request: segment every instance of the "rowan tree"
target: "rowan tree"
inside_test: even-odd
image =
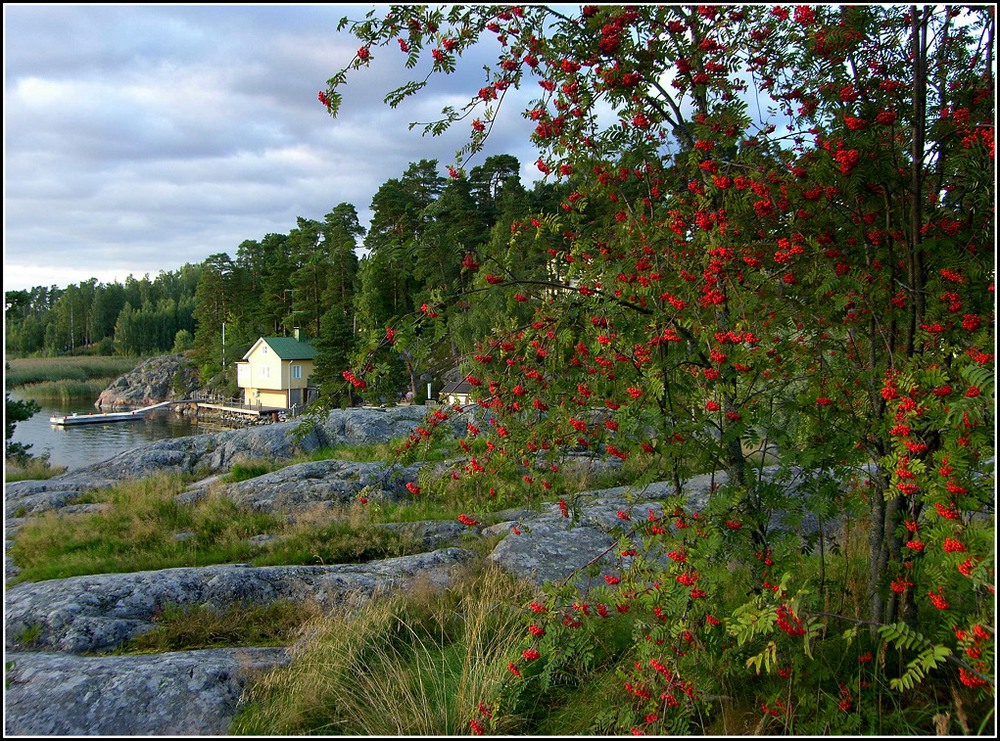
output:
[[[969,687],[992,692],[993,567],[994,277],[994,17],[988,8],[843,6],[592,6],[572,16],[546,6],[397,6],[349,26],[362,44],[351,64],[333,76],[318,99],[335,115],[348,73],[371,64],[380,48],[401,49],[413,69],[425,58],[431,69],[386,96],[391,105],[422,89],[435,73],[450,74],[472,45],[497,41],[498,60],[464,109],[447,108],[425,131],[435,135],[460,122],[471,128],[454,169],[479,152],[512,88],[537,90],[524,115],[536,123],[537,169],[568,187],[558,211],[511,225],[510,246],[541,245],[548,255],[547,276],[527,275],[514,260],[502,272],[477,263],[474,289],[515,294],[531,318],[488,334],[466,365],[480,408],[489,413],[487,452],[461,471],[469,475],[506,466],[536,469],[535,486],[552,485],[543,472],[579,448],[623,459],[646,455],[679,485],[691,473],[718,472],[722,483],[705,513],[687,512],[678,496],[672,528],[658,517],[623,528],[623,541],[643,552],[604,598],[641,611],[633,666],[623,682],[629,701],[607,718],[608,728],[661,731],[689,722],[713,689],[692,654],[736,671],[715,628],[723,560],[734,559],[751,573],[751,598],[728,612],[724,628],[740,647],[764,647],[743,659],[774,672],[798,643],[810,659],[810,641],[841,621],[868,626],[872,639],[917,653],[911,664],[898,667],[894,688],[907,690],[935,668]],[[773,525],[778,514],[829,521],[854,504],[867,522],[869,561],[863,612],[830,617],[807,597],[817,587],[777,577],[783,560],[791,565],[800,541]],[[594,618],[579,595],[563,592],[549,608],[544,640],[532,632],[518,675],[548,651],[541,677],[550,682],[579,656],[570,637]],[[777,468],[764,476],[760,451],[775,456]],[[846,712],[856,699],[840,692],[832,706]]]

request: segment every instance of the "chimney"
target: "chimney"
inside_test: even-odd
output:
[[[298,327],[294,327],[293,330],[293,336],[295,340],[299,341],[300,339],[300,328]]]

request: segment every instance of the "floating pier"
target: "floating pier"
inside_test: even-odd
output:
[[[104,413],[99,412],[84,414],[75,413],[68,415],[54,415],[50,417],[50,424],[64,426],[71,426],[89,424],[101,424],[113,422],[131,421],[143,418],[144,414],[152,410],[167,406],[177,402],[163,402],[151,406],[129,411]]]

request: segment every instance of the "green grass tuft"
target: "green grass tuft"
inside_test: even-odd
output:
[[[230,471],[223,479],[226,483],[235,483],[247,480],[271,473],[280,468],[280,464],[261,461],[256,462],[238,462],[233,465]]]
[[[478,716],[478,703],[488,699],[509,675],[506,664],[524,629],[517,604],[530,596],[530,589],[495,570],[474,573],[443,590],[428,583],[397,596],[353,611],[324,616],[307,625],[295,647],[292,665],[272,672],[252,688],[251,703],[239,713],[229,730],[232,735],[359,735],[386,736],[455,735],[468,733],[470,719]]]
[[[305,622],[318,618],[319,608],[311,603],[300,604],[282,601],[264,605],[234,605],[222,610],[206,606],[184,608],[174,605],[167,606],[154,617],[156,628],[129,641],[116,652],[120,654],[175,651],[227,647],[268,647],[289,645]]]
[[[44,480],[52,478],[63,473],[67,470],[65,466],[54,466],[49,463],[47,455],[31,457],[24,461],[9,459],[5,460],[4,473],[4,482],[9,483],[26,480]]]
[[[297,514],[293,521],[286,517],[242,507],[215,490],[193,503],[182,503],[176,498],[185,488],[185,480],[179,476],[158,475],[139,481],[123,483],[108,490],[90,492],[80,499],[104,506],[100,511],[79,514],[47,513],[30,521],[17,532],[9,553],[22,572],[11,583],[102,573],[120,573],[178,567],[247,562],[257,565],[316,564],[359,562],[410,554],[423,550],[417,538],[379,527],[359,505],[343,508],[321,508]],[[263,544],[253,544],[250,539],[265,533],[274,537]]]

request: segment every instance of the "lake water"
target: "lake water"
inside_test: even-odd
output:
[[[139,420],[63,427],[49,423],[50,416],[77,413],[85,414],[98,411],[93,405],[93,399],[78,399],[62,403],[56,400],[39,401],[42,410],[27,420],[17,423],[12,441],[32,446],[29,452],[33,455],[49,454],[50,463],[55,466],[64,466],[71,470],[105,460],[121,452],[161,439],[216,432],[221,428],[203,424],[197,424],[190,418],[177,415],[165,409],[152,411]],[[15,399],[24,398],[13,392],[9,395]]]

